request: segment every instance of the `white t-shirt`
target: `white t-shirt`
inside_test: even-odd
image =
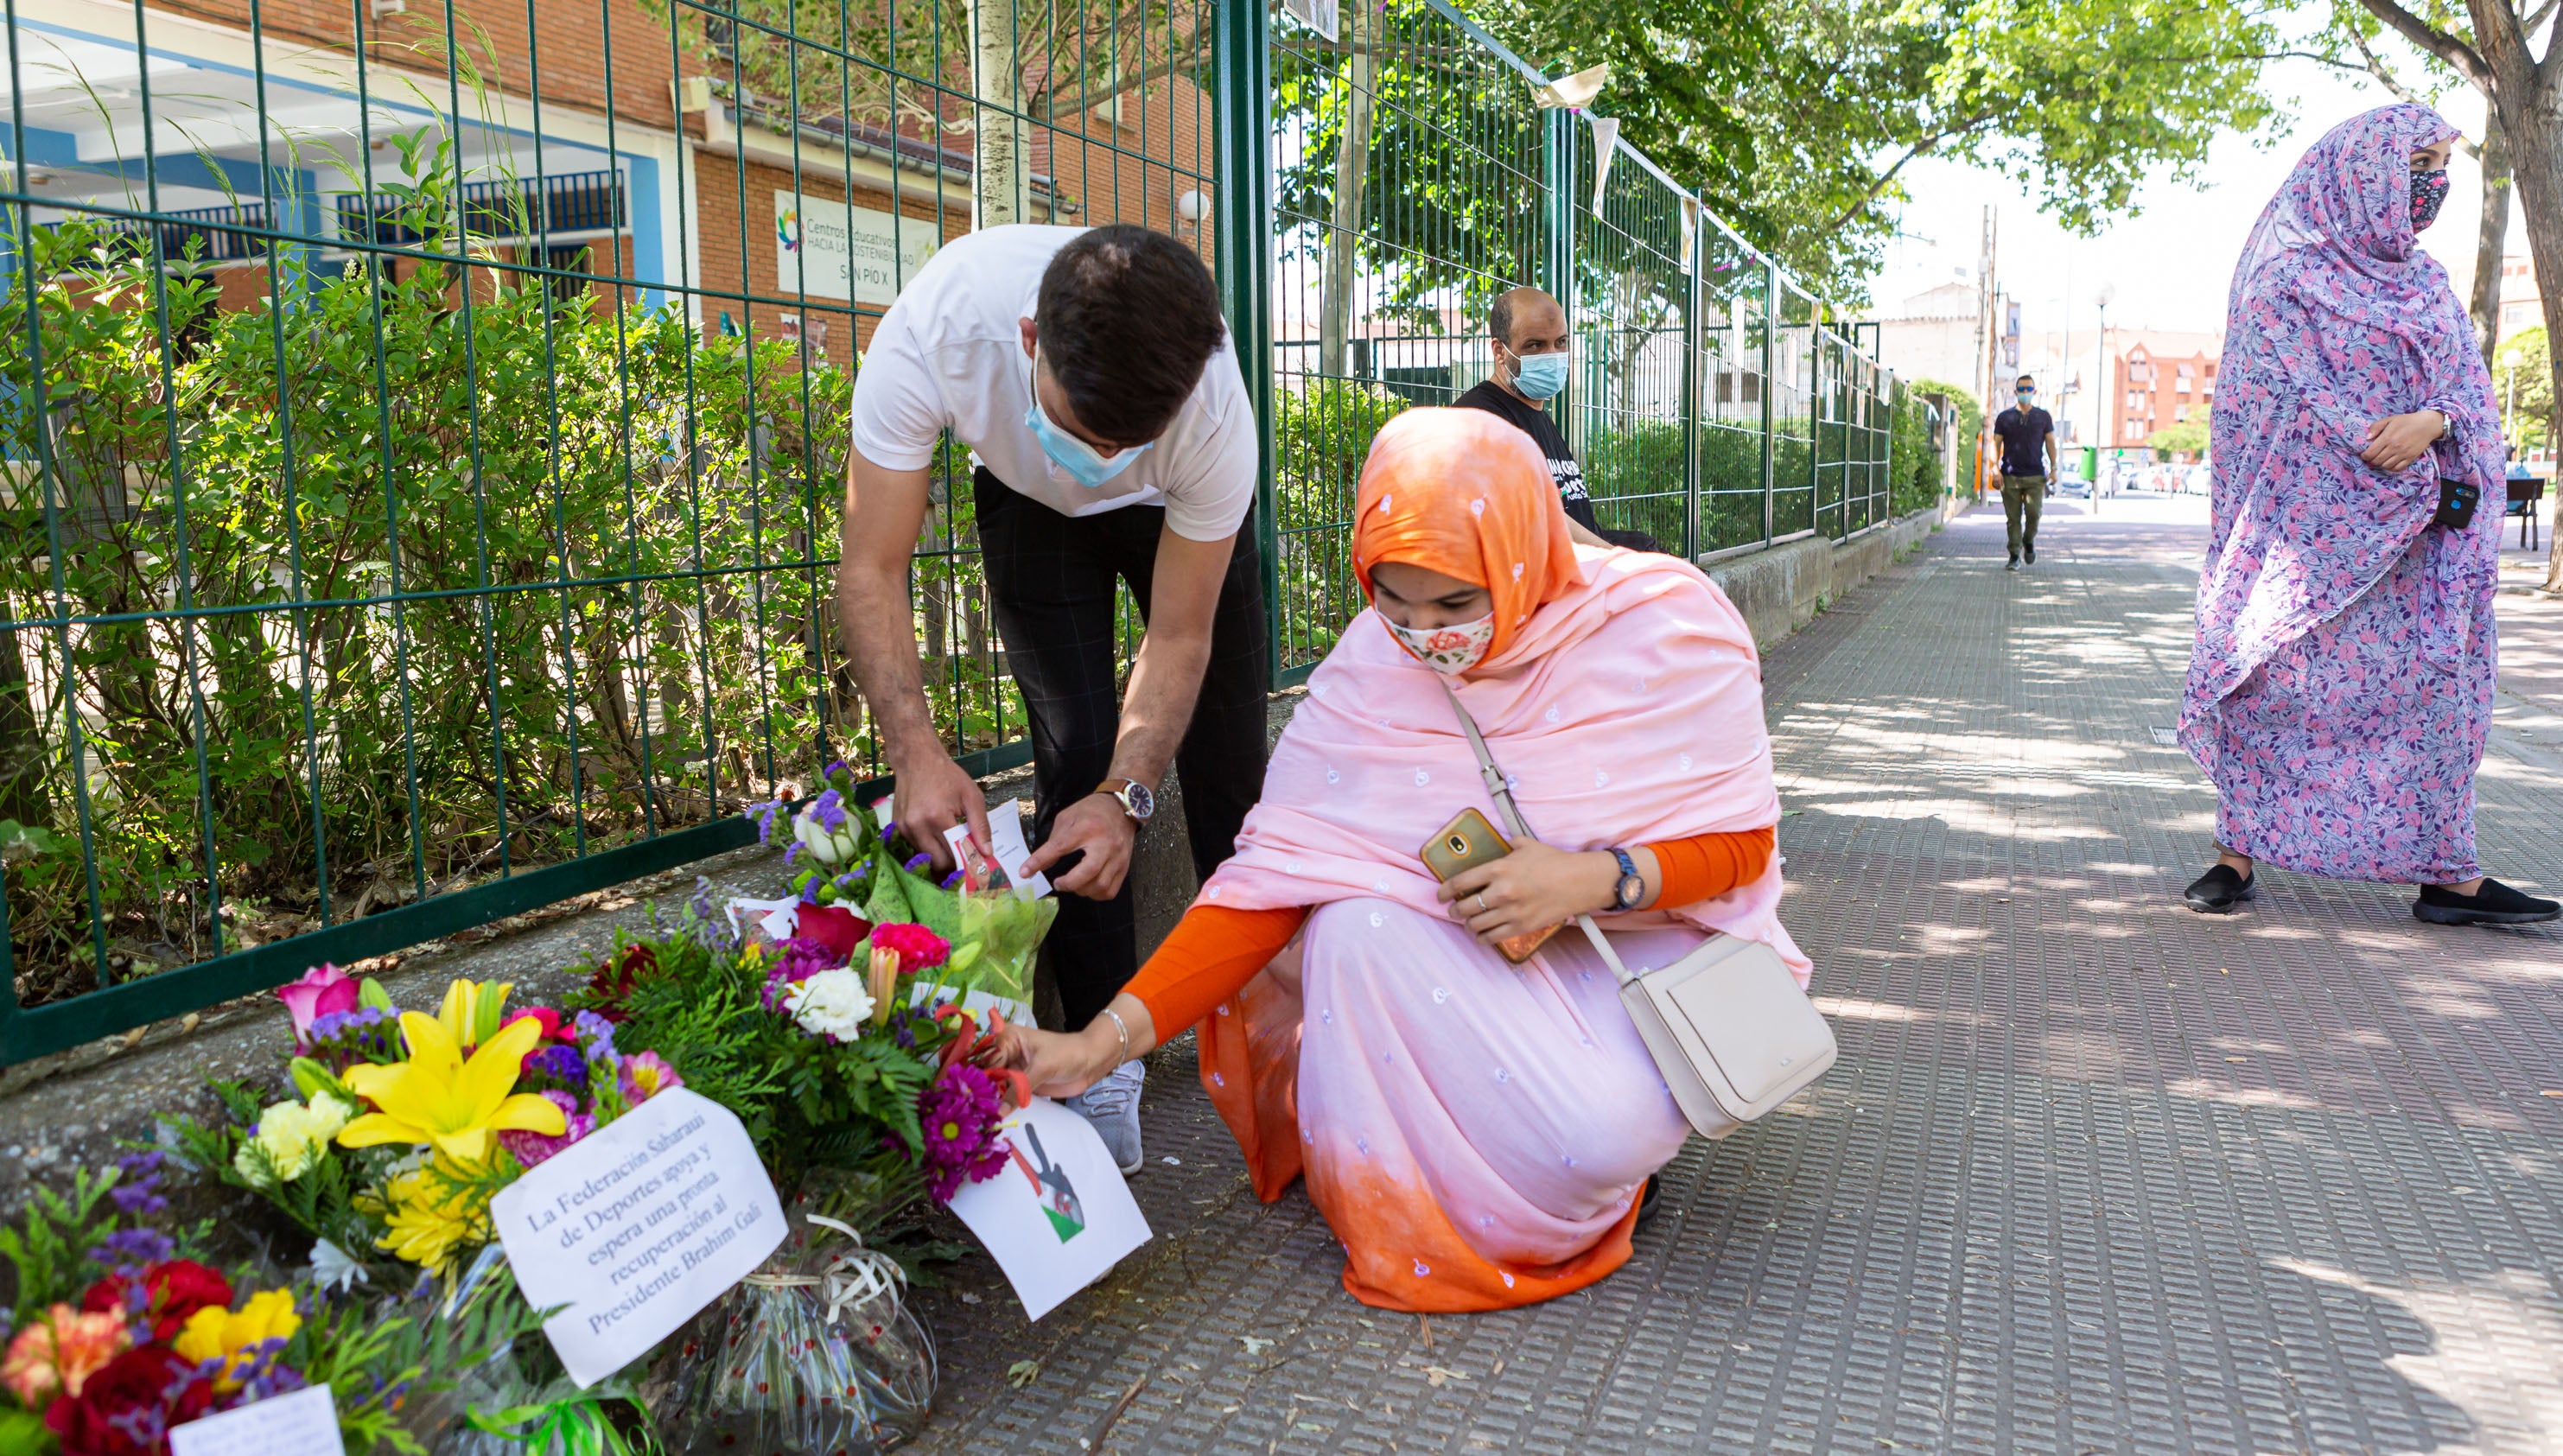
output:
[[[1187,539],[1216,540],[1236,533],[1251,509],[1258,479],[1257,434],[1250,401],[1231,344],[1224,337],[1192,393],[1155,444],[1100,488],[1088,489],[1052,463],[1023,421],[1032,404],[1031,361],[1022,348],[1019,319],[1033,316],[1042,276],[1056,253],[1085,228],[1009,224],[974,232],[943,246],[899,293],[865,351],[852,394],[852,445],[866,460],[886,470],[915,470],[929,465],[940,433],[947,430],[1007,487],[1066,516],[1079,517],[1139,505],[1163,505],[1168,526]]]

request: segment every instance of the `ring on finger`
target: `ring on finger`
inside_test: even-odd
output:
[[[1481,891],[1477,893],[1476,897],[1479,903],[1480,913],[1490,913],[1490,907],[1483,892]]]

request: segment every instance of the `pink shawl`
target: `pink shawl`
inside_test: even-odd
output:
[[[1537,610],[1496,665],[1456,683],[1531,827],[1545,843],[1574,852],[1757,828],[1779,819],[1754,641],[1732,603],[1692,565],[1668,555],[1577,547],[1583,578]],[[1417,851],[1462,809],[1474,806],[1501,825],[1437,675],[1398,646],[1372,610],[1363,612],[1320,666],[1271,759],[1262,800],[1247,818],[1236,853],[1202,891],[1205,902],[1241,909],[1280,909],[1374,897],[1447,916]],[[1781,878],[1777,856],[1758,880],[1710,901],[1619,919],[1629,924],[1676,922],[1773,944],[1806,981],[1809,963],[1778,921]]]

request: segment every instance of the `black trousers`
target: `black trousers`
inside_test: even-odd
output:
[[[977,522],[993,612],[1029,715],[1035,767],[1036,811],[1031,843],[1045,842],[1059,810],[1092,793],[1109,772],[1119,723],[1114,618],[1115,578],[1126,584],[1143,619],[1148,615],[1157,546],[1165,520],[1162,507],[1130,507],[1082,518],[1067,517],[1016,493],[983,468],[973,472]],[[1190,724],[1175,758],[1194,866],[1202,881],[1231,856],[1246,813],[1260,796],[1266,756],[1267,629],[1259,558],[1251,523],[1241,531],[1217,602],[1210,657]],[[1137,969],[1131,886],[1128,879],[1108,902],[1065,894],[1047,945],[1068,1031],[1082,1029]],[[1054,879],[1076,860],[1051,870]]]

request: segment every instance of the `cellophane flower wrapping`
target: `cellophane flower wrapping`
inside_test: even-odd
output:
[[[804,1206],[795,1206],[784,1245],[752,1276],[720,1297],[672,1341],[654,1407],[669,1450],[681,1456],[864,1456],[912,1440],[924,1426],[938,1376],[931,1342],[906,1308],[898,1282],[876,1278],[874,1293],[839,1304],[832,1320],[830,1270],[842,1261],[879,1259],[833,1227],[809,1223]]]

